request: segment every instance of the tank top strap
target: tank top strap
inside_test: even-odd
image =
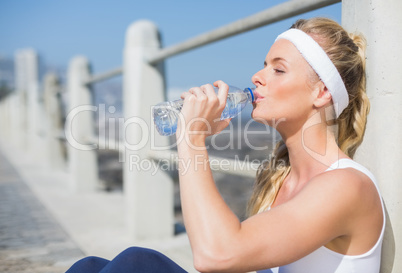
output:
[[[383,215],[383,225],[379,241],[382,240],[383,235],[385,230],[386,216],[384,203],[382,198],[380,190],[375,177],[369,170],[360,164],[353,160],[348,158],[342,158],[333,163],[326,171],[329,171],[339,169],[352,168],[357,170],[363,173],[368,177],[369,177],[372,182],[375,186],[379,195],[379,196],[381,203]]]
[[[373,174],[366,168],[360,164],[353,160],[348,158],[342,158],[333,163],[326,171],[334,170],[337,169],[352,168],[357,170],[363,173],[371,179],[374,184],[375,184],[378,191],[379,191],[377,183],[375,178]]]

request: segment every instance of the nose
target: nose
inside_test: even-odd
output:
[[[260,85],[265,85],[265,82],[262,76],[262,70],[259,71],[253,75],[251,79],[254,85],[257,87]]]

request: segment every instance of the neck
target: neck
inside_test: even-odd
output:
[[[302,128],[290,136],[282,135],[289,152],[289,158],[291,167],[291,171],[289,175],[289,180],[295,183],[305,183],[318,174],[326,170],[329,166],[340,158],[348,157],[342,153],[337,144],[333,133],[330,127],[325,122],[321,122],[320,115],[316,115],[309,119]]]

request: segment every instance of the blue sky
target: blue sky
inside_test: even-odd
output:
[[[66,67],[73,56],[84,55],[91,61],[94,72],[100,72],[121,66],[125,31],[132,22],[141,19],[147,19],[156,23],[161,30],[164,46],[171,45],[261,11],[286,0],[206,0],[202,1],[180,0],[171,1],[161,0],[96,0],[0,0],[0,55],[12,57],[17,49],[30,47],[37,50],[43,62],[49,65]],[[275,37],[290,26],[298,18],[306,18],[314,16],[326,16],[341,22],[341,3],[318,10],[218,42],[166,60],[167,85],[169,89],[186,88],[221,79],[235,86],[243,87],[251,85],[250,79],[253,74],[262,67],[264,58]]]

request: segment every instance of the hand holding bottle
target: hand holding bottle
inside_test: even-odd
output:
[[[219,88],[217,95],[212,85],[205,85],[198,87],[191,88],[188,92],[183,93],[181,97],[184,101],[184,104],[181,112],[184,119],[179,119],[178,134],[179,136],[183,129],[185,132],[190,134],[192,138],[198,137],[203,142],[207,136],[218,133],[229,125],[231,117],[222,120],[221,117],[222,113],[225,108],[227,102],[227,98],[229,90],[229,86],[222,81],[218,81],[213,84]]]
[[[166,136],[172,135],[176,132],[179,114],[183,107],[184,99],[178,99],[180,100],[169,101],[160,103],[153,108],[153,118],[157,129],[160,134]],[[222,113],[220,118],[221,120],[228,119],[232,118],[236,116],[240,113],[247,103],[252,103],[254,100],[253,89],[247,88],[243,90],[229,85],[229,94],[227,94],[226,103],[225,107]],[[191,89],[194,94],[191,95],[201,94],[200,91],[205,94],[202,88],[204,87],[199,88]],[[216,87],[220,83],[226,86],[228,86],[221,81],[216,81]],[[208,85],[214,89],[215,95],[219,88]],[[190,92],[191,91],[183,93],[183,95]]]

